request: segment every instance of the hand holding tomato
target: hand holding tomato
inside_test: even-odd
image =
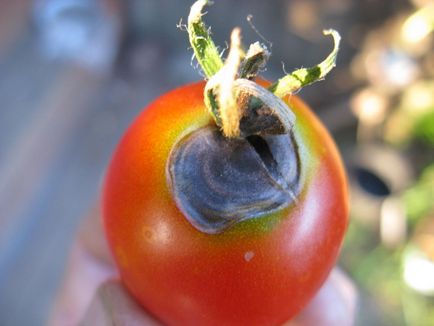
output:
[[[339,39],[337,31],[326,31],[336,40],[333,52],[318,66],[298,70],[270,85],[256,77],[268,57],[266,49],[258,43],[252,44],[247,52],[242,49],[238,28],[232,34],[230,51],[224,64],[221,59],[201,20],[201,11],[206,1],[200,0],[193,5],[189,20],[190,39],[197,58],[209,81],[184,86],[163,95],[146,108],[126,132],[115,153],[108,169],[103,195],[103,213],[106,235],[123,283],[142,306],[167,325],[279,325],[296,315],[312,298],[322,285],[335,263],[347,225],[348,205],[345,174],[336,148],[327,132],[305,103],[291,92],[324,77],[334,65]]]

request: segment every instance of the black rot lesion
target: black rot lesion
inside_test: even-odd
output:
[[[210,125],[188,135],[176,145],[171,155],[168,165],[168,178],[174,198],[178,207],[193,226],[203,232],[214,234],[222,232],[237,223],[250,219],[263,217],[296,203],[301,189],[301,170],[299,150],[295,136],[292,132],[279,135],[251,135],[244,138],[225,138],[215,125]]]

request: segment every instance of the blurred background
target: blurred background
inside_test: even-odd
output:
[[[202,78],[192,58],[186,32],[176,28],[182,17],[185,23],[192,1],[142,0],[0,0],[0,325],[45,325],[57,289],[61,281],[72,240],[80,222],[98,198],[102,177],[112,151],[124,130],[144,106],[169,89]],[[334,136],[346,163],[351,189],[351,222],[339,264],[354,280],[360,292],[357,325],[434,325],[434,53],[433,49],[434,1],[424,0],[323,0],[230,1],[218,0],[204,19],[212,28],[216,42],[224,49],[232,27],[242,26],[244,43],[248,44],[264,37],[273,53],[264,76],[272,81],[297,67],[315,65],[331,51],[331,40],[322,36],[321,29],[331,27],[340,31],[343,39],[337,66],[324,81],[304,89],[299,93],[313,108]],[[245,19],[250,13],[255,29]]]

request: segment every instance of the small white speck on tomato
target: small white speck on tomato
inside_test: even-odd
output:
[[[245,251],[244,258],[246,262],[250,262],[253,258],[255,254],[253,251],[247,251],[246,253]]]

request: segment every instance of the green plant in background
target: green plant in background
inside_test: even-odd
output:
[[[434,107],[433,107],[425,114],[415,123],[413,132],[414,136],[422,141],[427,143],[429,145],[434,146]],[[434,93],[434,88],[433,91]]]
[[[360,312],[358,325],[394,325],[434,326],[434,74],[433,55],[434,3],[422,0],[414,11],[404,16],[400,14],[369,34],[359,54],[354,61],[353,74],[365,82],[365,87],[353,95],[352,108],[359,120],[358,135],[358,146],[375,143],[391,148],[407,160],[414,176],[411,184],[388,196],[377,198],[379,217],[373,221],[365,221],[358,216],[360,212],[355,211],[346,240],[340,264],[352,275],[361,292],[361,309],[370,313]],[[383,238],[384,228],[382,221],[385,205],[390,197],[397,204],[391,218],[397,220],[402,217],[407,227],[401,241],[391,245]]]
[[[410,223],[414,226],[422,219],[430,214],[434,214],[434,164],[429,164],[422,172],[419,178],[415,184],[406,191],[403,195],[403,200],[405,204],[407,215]],[[433,128],[430,132],[434,132],[434,124]]]

